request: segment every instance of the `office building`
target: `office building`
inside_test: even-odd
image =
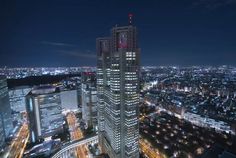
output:
[[[11,89],[9,90],[9,94],[10,104],[13,111],[14,112],[18,113],[26,111],[25,100],[25,96],[30,92],[31,88],[27,86],[20,86],[22,87],[17,87],[13,89]]]
[[[0,112],[0,153],[4,150],[5,142],[5,134],[4,129],[3,118]]]
[[[15,126],[19,123],[22,123],[23,121],[23,112],[27,111],[26,110],[26,107],[25,96],[30,92],[31,88],[27,86],[20,86],[9,90],[9,94],[10,104],[12,110],[13,126]]]
[[[83,73],[82,73],[81,92],[82,110],[82,118],[85,123],[87,128],[92,128],[95,130],[97,130],[97,109],[97,97],[96,80],[95,81],[96,76],[95,73],[89,72],[85,72]]]
[[[126,26],[112,28],[111,33],[111,38],[98,38],[96,43],[97,47],[98,64],[97,67],[97,79],[99,118],[99,143],[103,151],[113,158],[135,158],[139,157],[139,125],[138,120],[139,108],[139,95],[140,91],[139,86],[140,62],[139,63],[140,50],[137,44],[137,34],[136,27],[132,26],[130,21],[130,25]]]
[[[78,97],[77,90],[61,90],[60,95],[61,101],[61,105],[64,110],[78,110]]]
[[[104,91],[105,87],[110,85],[110,37],[105,37],[103,38],[98,38],[96,42],[97,56],[97,98],[98,118],[98,125],[99,141],[100,145],[103,145],[104,143],[103,134],[105,131],[105,115],[104,110],[105,106],[104,97]]]
[[[12,116],[11,112],[12,113],[9,101],[9,96],[8,92],[7,81],[5,76],[0,76],[0,123],[1,121],[0,126],[0,148],[5,144],[3,140],[5,140],[9,137],[11,132],[12,132],[13,129]]]
[[[32,89],[26,97],[26,108],[28,115],[29,124],[30,132],[30,138],[31,142],[35,142],[40,139],[50,137],[59,133],[63,132],[64,116],[63,118],[62,111],[60,95],[60,92],[58,88],[51,86],[40,86]]]

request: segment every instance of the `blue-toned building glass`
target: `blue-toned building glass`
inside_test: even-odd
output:
[[[86,126],[86,127],[91,128],[95,131],[97,131],[97,93],[95,75],[95,73],[88,72],[84,72],[83,74],[82,72],[81,90],[82,108],[82,118],[84,122],[85,120]]]
[[[8,92],[7,81],[5,76],[0,76],[0,123],[1,121],[0,126],[0,148],[4,146],[5,145],[4,141],[9,137],[11,132],[13,129],[12,118],[11,109],[9,101],[9,96]]]
[[[2,114],[0,112],[0,152],[2,152],[5,144],[5,136],[4,127]]]
[[[56,87],[48,86],[40,86],[42,87],[37,87],[32,90],[26,97],[26,108],[28,115],[30,131],[30,138],[31,142],[34,142],[40,139],[40,138],[44,138],[52,136],[59,133],[63,132],[63,126],[64,118],[62,114],[62,110],[60,96],[60,92]]]

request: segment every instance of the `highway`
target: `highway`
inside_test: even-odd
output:
[[[71,139],[72,141],[82,139],[84,137],[82,132],[80,128],[78,126],[77,128],[78,121],[77,123],[77,119],[74,113],[72,112],[71,112],[67,114],[67,120],[69,127]],[[86,145],[84,145],[77,147],[75,150],[75,154],[77,158],[87,158],[88,156],[88,149]]]
[[[72,112],[67,115],[67,119],[70,131],[71,139],[73,141],[78,140],[84,138],[83,134],[80,129],[76,126],[77,122],[77,117],[76,119],[74,112],[73,114]],[[140,148],[145,155],[150,158],[165,158],[165,155],[163,155],[160,153],[159,153],[157,149],[153,149],[149,142],[148,142],[141,138],[139,142]],[[88,149],[86,145],[79,145],[75,150],[75,154],[77,158],[88,158],[88,153],[89,153]]]
[[[85,146],[85,144],[89,144],[93,142],[96,142],[94,143],[98,142],[98,135],[96,135],[86,138],[84,138],[80,140],[73,141],[69,143],[64,145],[61,150],[56,153],[52,158],[57,158],[62,157],[60,156],[64,154],[62,153],[66,153],[65,152],[75,148],[79,146],[82,147],[80,146]],[[81,156],[80,154],[79,156]]]
[[[7,153],[6,153],[5,157],[10,158],[22,158],[23,156],[24,151],[26,146],[27,140],[28,142],[29,136],[28,126],[25,122],[20,128],[17,134],[11,144],[9,148]]]

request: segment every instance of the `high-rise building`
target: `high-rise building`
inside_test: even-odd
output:
[[[63,118],[62,111],[60,95],[60,92],[58,88],[51,86],[39,86],[41,87],[36,87],[32,90],[29,93],[26,97],[26,108],[28,115],[29,124],[30,132],[30,138],[31,142],[35,142],[40,139],[50,137],[59,133],[63,132],[64,116]]]
[[[7,81],[5,76],[0,76],[0,123],[1,121],[0,126],[0,149],[2,145],[3,147],[5,143],[4,144],[5,139],[7,139],[10,135],[10,134],[13,129],[11,109],[9,101],[9,96],[8,92]]]
[[[98,122],[97,117],[97,94],[96,83],[95,79],[96,77],[95,73],[88,72],[84,72],[83,74],[82,72],[81,92],[82,110],[82,118],[85,122],[87,127],[90,128],[94,128],[92,129],[97,130],[97,126]]]
[[[27,86],[20,86],[9,90],[9,97],[10,105],[12,110],[13,126],[15,126],[19,123],[23,122],[24,117],[22,117],[24,112],[26,111],[26,107],[25,96],[30,92],[31,88]]]
[[[0,154],[3,150],[4,152],[5,138],[5,134],[4,129],[3,118],[0,112]]]
[[[11,89],[9,90],[9,94],[10,104],[13,111],[13,112],[18,113],[26,111],[25,106],[26,108],[25,103],[26,105],[25,100],[25,96],[30,92],[31,88],[27,86],[19,86],[21,87],[17,87],[13,89]]]
[[[139,58],[140,56],[140,50],[137,45],[137,34],[136,27],[132,26],[130,22],[130,25],[121,27],[114,27],[111,31],[111,38],[98,38],[96,42],[97,48],[97,80],[99,125],[99,143],[103,151],[113,158],[135,158],[139,157],[139,125],[138,121],[139,107],[139,95],[140,91],[139,86],[140,64]]]
[[[96,40],[97,60],[97,98],[98,118],[98,131],[99,143],[103,150],[104,153],[104,143],[105,123],[105,99],[104,101],[105,96],[104,94],[105,88],[109,86],[110,84],[110,37],[105,37],[103,38],[99,38]]]
[[[69,90],[65,89],[67,90],[61,90],[60,95],[62,108],[65,110],[78,110],[78,97],[77,90],[73,90],[67,89]]]

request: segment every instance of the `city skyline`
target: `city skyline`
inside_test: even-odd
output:
[[[137,30],[136,26],[132,26],[132,16],[130,13],[129,18],[129,25],[112,27],[110,36],[97,38],[96,42],[97,54],[97,82],[98,100],[97,105],[98,109],[98,128],[99,144],[103,153],[107,153],[112,158],[139,158],[139,123],[138,119],[139,115],[140,83],[140,48],[138,47]]]
[[[236,56],[236,44],[234,38],[236,35],[236,24],[235,20],[236,14],[235,10],[236,4],[234,0],[209,0],[173,1],[169,2],[163,1],[154,1],[150,2],[138,1],[87,1],[39,1],[33,2],[27,1],[21,2],[15,2],[13,1],[3,2],[0,9],[2,14],[1,20],[3,23],[0,30],[1,35],[0,40],[1,44],[0,53],[1,62],[0,67],[35,67],[47,66],[51,67],[62,66],[96,66],[95,44],[94,39],[97,37],[106,35],[106,30],[116,25],[120,26],[128,24],[128,14],[133,12],[134,18],[134,23],[139,29],[139,35],[138,36],[142,50],[141,65],[178,65],[182,66],[201,65],[235,65],[234,59]]]
[[[0,29],[0,157],[7,158],[88,158],[224,158],[236,158],[236,39],[236,0],[155,0],[151,1],[139,0],[134,1],[126,0],[37,0],[33,1],[27,0],[19,1],[14,0],[0,2],[0,19],[2,23]]]

